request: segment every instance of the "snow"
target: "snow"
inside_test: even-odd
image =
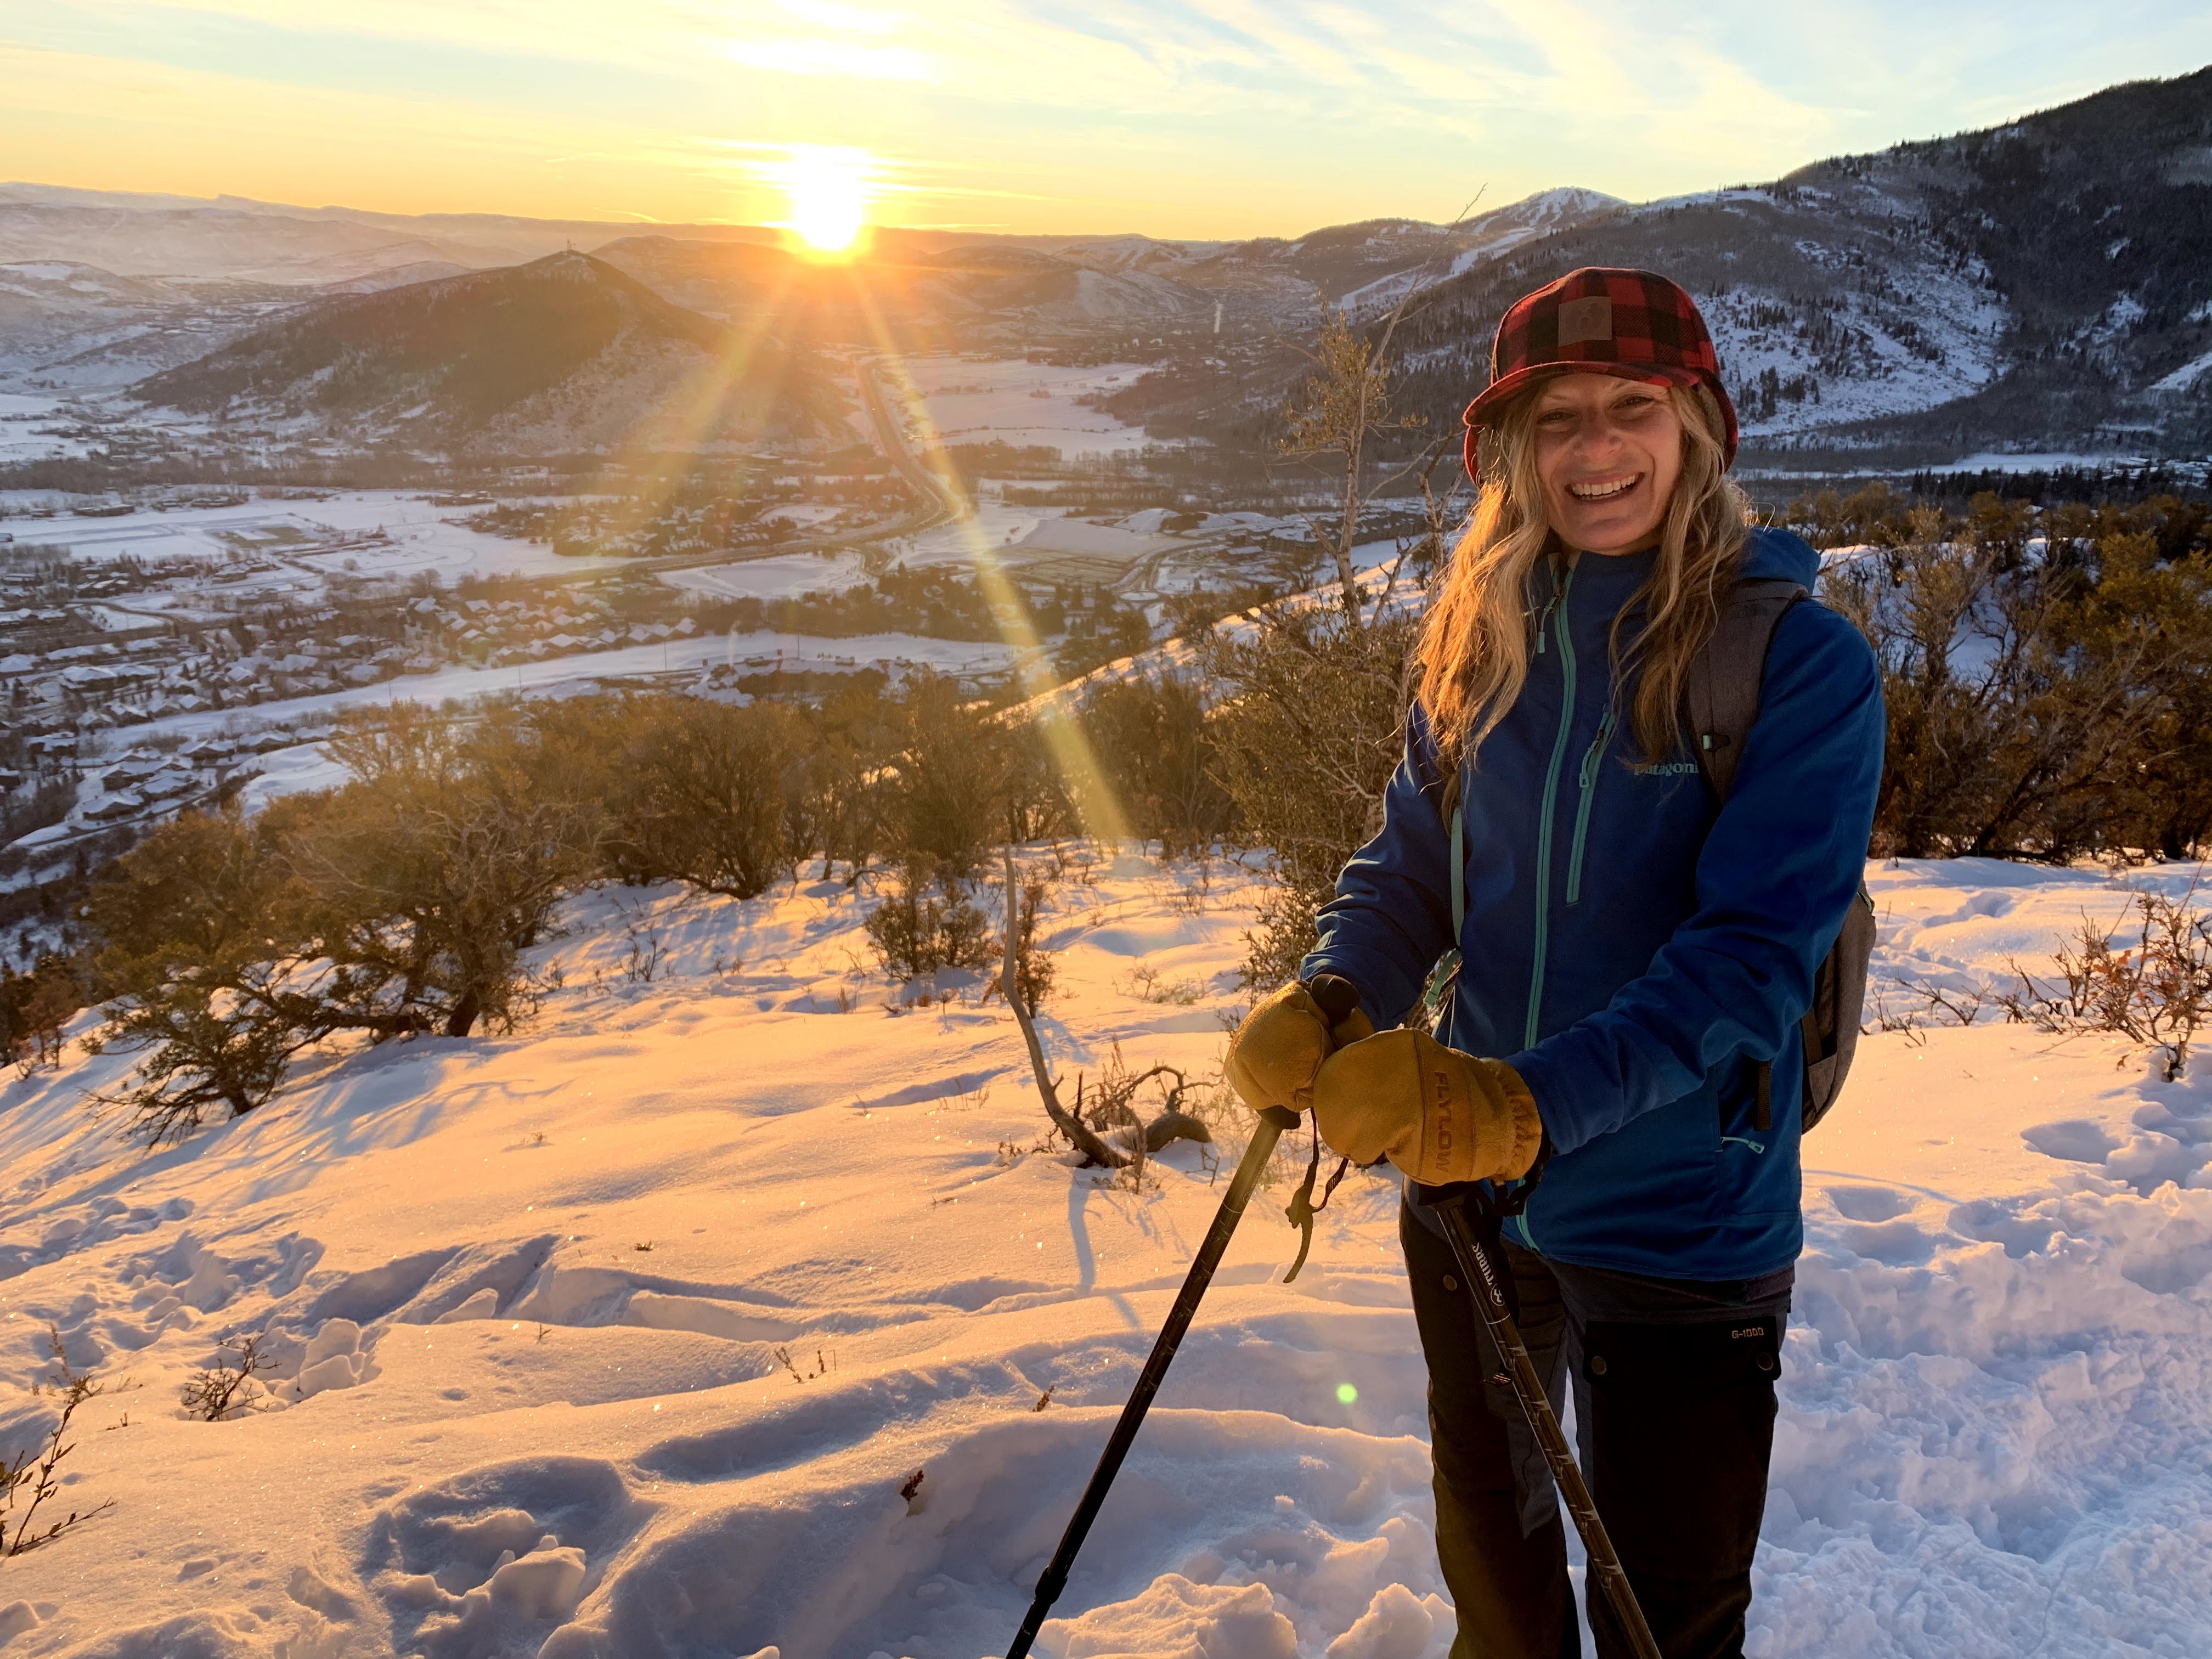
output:
[[[406,579],[429,571],[449,585],[468,575],[519,574],[544,577],[618,570],[623,562],[611,557],[558,556],[547,545],[479,532],[459,521],[482,510],[481,506],[441,507],[412,492],[356,489],[312,500],[254,499],[237,505],[139,511],[112,519],[58,518],[1,520],[20,544],[58,544],[86,560],[112,556],[229,558],[245,548],[287,568],[257,579],[257,588],[318,584],[330,575],[353,573],[367,578]],[[388,536],[385,543],[360,541],[380,529]]]
[[[328,716],[343,708],[411,702],[436,706],[451,698],[465,702],[509,693],[562,696],[592,691],[617,679],[695,675],[724,664],[757,669],[839,672],[873,666],[895,675],[915,665],[952,675],[989,676],[1006,672],[1022,658],[1022,649],[1000,642],[950,641],[900,633],[827,637],[764,631],[684,638],[489,667],[451,667],[337,691],[265,701],[252,707],[251,717],[264,722],[295,722]],[[131,726],[134,739],[167,732],[206,737],[234,724],[240,711],[210,710],[162,717]]]
[[[2208,351],[2178,368],[2151,385],[2149,390],[2154,392],[2179,394],[2191,392],[2208,371],[2212,371],[2212,351]]]
[[[866,580],[862,562],[857,554],[841,552],[830,558],[810,554],[782,555],[717,566],[673,569],[658,573],[658,579],[667,586],[720,599],[756,598],[766,600],[793,597],[811,592],[838,592]]]
[[[564,973],[532,1026],[514,1035],[334,1049],[259,1112],[147,1157],[84,1107],[128,1062],[82,1053],[0,1090],[0,1449],[38,1431],[45,1327],[57,1325],[74,1364],[134,1385],[86,1406],[66,1503],[117,1508],[1,1570],[6,1655],[807,1656],[966,1659],[1002,1652],[1220,1194],[1199,1147],[1170,1148],[1142,1192],[1045,1152],[1013,1024],[960,975],[923,999],[868,970],[860,892],[804,882],[744,905],[653,888],[584,895],[541,956]],[[2172,1083],[2113,1040],[2054,1038],[1987,1018],[1868,1035],[1844,1102],[1807,1144],[1808,1243],[1790,1334],[1747,1653],[1889,1656],[2199,1654],[2212,1642],[2212,1065]],[[1357,1174],[1323,1215],[1306,1273],[1285,1287],[1288,1156],[1247,1217],[1038,1650],[1061,1658],[1442,1659],[1454,1625],[1435,1566],[1420,1366],[1395,1239],[1394,1182]],[[1240,863],[1176,864],[1075,847],[1044,926],[1060,975],[1041,1024],[1055,1064],[1094,1075],[1110,1052],[1205,1071],[1218,1059],[1258,887]],[[2082,915],[2117,918],[2134,883],[2185,892],[2193,866],[2108,874],[1962,861],[1870,866],[1890,1022],[1927,982],[1964,994],[2044,960]],[[219,1425],[183,1417],[177,1389],[224,1337],[252,1332],[280,1360],[267,1410]]]
[[[2149,457],[2107,452],[2010,452],[1986,451],[1966,455],[1951,463],[1948,470],[1959,472],[1987,471],[2030,472],[2073,469],[2100,471],[2149,465]]]
[[[904,357],[900,364],[920,393],[929,427],[945,445],[1000,441],[1017,447],[1048,446],[1069,458],[1147,447],[1145,431],[1080,403],[1081,398],[1111,389],[1146,372],[1145,366],[1121,362],[1078,368],[1021,360],[987,360],[951,356]],[[894,381],[885,380],[884,391],[897,409]],[[919,423],[908,422],[915,438],[924,436]]]

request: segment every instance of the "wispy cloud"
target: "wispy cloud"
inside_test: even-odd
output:
[[[1777,175],[1818,156],[1988,122],[2135,75],[2181,72],[2212,58],[2212,16],[2192,0],[2104,0],[2093,15],[2070,0],[1835,0],[1797,9],[1752,0],[1656,8],[1640,0],[50,0],[9,17],[10,112],[44,112],[11,129],[9,170],[86,183],[331,200],[374,186],[377,204],[471,205],[544,212],[550,201],[626,202],[627,212],[661,219],[737,217],[767,209],[757,179],[710,161],[715,143],[848,145],[897,161],[879,210],[942,219],[978,192],[995,192],[1011,222],[1036,228],[1136,228],[1194,235],[1296,230],[1384,212],[1442,217],[1486,182],[1493,204],[1553,184],[1582,183],[1636,199]]]
[[[927,82],[939,78],[935,66],[927,54],[902,46],[871,47],[835,39],[793,38],[771,40],[744,39],[727,41],[722,49],[732,60],[751,67],[784,74],[811,76],[838,76],[869,80]]]

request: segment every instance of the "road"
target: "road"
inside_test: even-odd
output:
[[[862,357],[854,361],[855,386],[877,434],[878,443],[899,474],[937,506],[934,514],[921,527],[972,515],[972,508],[912,453],[900,424],[892,415],[874,376],[874,358]]]

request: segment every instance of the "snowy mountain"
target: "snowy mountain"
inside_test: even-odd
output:
[[[1618,264],[1662,270],[1690,289],[1707,312],[1755,465],[1763,453],[1899,464],[1949,459],[1982,447],[2202,453],[2212,434],[2212,69],[2179,79],[2124,85],[1993,130],[1817,163],[1766,185],[1723,190],[1586,214],[1471,253],[1450,276],[1425,285],[1393,340],[1401,355],[1402,402],[1447,431],[1487,377],[1488,347],[1500,314],[1520,295],[1582,264]],[[1242,433],[1269,416],[1304,366],[1286,353],[1277,380],[1222,374],[1209,386],[1204,366],[1182,365],[1119,395],[1109,406],[1126,420],[1172,419],[1163,432]]]
[[[1076,259],[999,240],[938,248],[888,237],[866,256],[848,264],[821,264],[777,247],[695,241],[654,234],[628,237],[600,248],[595,256],[684,305],[789,341],[881,348],[885,333],[908,350],[940,349],[961,339],[995,334],[1018,339],[1211,319],[1213,297],[1149,269],[1102,270]]]
[[[588,248],[635,228],[624,222],[537,220],[496,214],[392,215],[337,207],[310,208],[227,196],[210,199],[10,183],[0,185],[0,254],[15,260],[76,259],[129,275],[251,281],[310,287],[429,260],[473,269],[517,263],[581,245]],[[695,238],[774,241],[776,233],[750,227],[694,226],[678,228]]]
[[[829,381],[807,358],[770,342],[738,343],[720,325],[668,302],[611,266],[581,254],[562,253],[526,264],[330,300],[303,308],[204,357],[141,381],[131,392],[145,403],[228,418],[315,421],[347,437],[385,435],[441,446],[540,453],[599,449],[623,441],[679,441],[811,430],[836,417]]]
[[[586,894],[540,957],[564,969],[532,1027],[512,1036],[327,1046],[270,1104],[149,1157],[88,1108],[132,1062],[82,1050],[0,1086],[0,1457],[52,1424],[50,1325],[70,1366],[112,1389],[79,1409],[64,1509],[115,1506],[0,1569],[0,1638],[11,1655],[642,1659],[704,1655],[963,1659],[1002,1652],[1189,1261],[1242,1142],[1239,1108],[1215,1107],[1217,1146],[1172,1145],[1135,1184],[1048,1147],[1013,1022],[969,979],[894,987],[867,968],[866,892],[805,883],[745,904],[648,888]],[[1844,1101],[1807,1144],[1808,1237],[1788,1337],[1747,1652],[1855,1659],[2211,1651],[2212,1087],[2201,1057],[2178,1083],[2114,1038],[2053,1042],[2021,1024],[1954,1025],[1898,981],[1940,987],[1960,1006],[2129,898],[2100,872],[1967,860],[1874,866],[1882,1014],[1929,1018],[1865,1037]],[[1355,1172],[1320,1217],[1311,1261],[1292,1285],[1282,1206],[1304,1159],[1302,1137],[1247,1214],[1037,1651],[1065,1659],[1443,1659],[1453,1622],[1436,1570],[1424,1382],[1387,1176]],[[1175,866],[1075,845],[1039,929],[1059,965],[1042,1033],[1066,1073],[1166,1062],[1203,1079],[1218,1060],[1256,885],[1236,863]],[[256,1406],[210,1422],[181,1397],[255,1339]],[[2199,872],[2136,872],[2178,896]]]
[[[944,233],[880,232],[869,252],[848,264],[821,265],[774,246],[696,240],[672,234],[632,235],[601,246],[596,254],[683,305],[736,320],[742,317],[817,341],[879,345],[878,329],[923,348],[975,338],[1007,343],[1152,330],[1211,331],[1218,313],[1230,331],[1309,326],[1328,304],[1370,308],[1483,256],[1621,204],[1595,191],[1554,190],[1449,227],[1395,219],[1321,228],[1295,240],[1266,238],[1232,242],[1183,242],[1139,237],[955,237]]]
[[[2212,69],[2178,80],[2130,84],[1989,131],[1818,163],[1764,187],[1706,193],[1639,206],[1529,242],[1437,288],[1405,342],[1429,406],[1441,416],[1480,383],[1487,340],[1504,305],[1546,277],[1587,263],[1634,264],[1674,274],[1706,305],[1748,434],[1776,444],[1861,448],[1933,446],[1956,453],[1984,445],[2198,448],[2212,427],[2212,403],[2189,369],[2212,345]]]
[[[297,301],[292,291],[266,284],[222,280],[136,277],[75,260],[28,259],[0,265],[0,374],[17,374],[42,386],[104,386],[118,385],[199,356]]]

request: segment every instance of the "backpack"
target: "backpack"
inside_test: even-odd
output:
[[[1748,732],[1758,715],[1764,666],[1776,627],[1790,608],[1812,598],[1803,585],[1787,580],[1754,579],[1738,581],[1721,612],[1714,634],[1692,662],[1686,690],[1685,714],[1701,775],[1717,803],[1726,803]],[[1813,1001],[1800,1022],[1803,1051],[1802,1129],[1815,1127],[1838,1098],[1854,1054],[1877,927],[1873,902],[1863,883],[1844,918],[1838,938],[1817,969]],[[1454,945],[1432,975],[1422,1005],[1431,1018],[1436,1017],[1455,969],[1465,912],[1464,818],[1454,787],[1449,791],[1450,887]],[[1757,1065],[1754,1129],[1771,1130],[1771,1062]]]
[[[1807,588],[1789,580],[1759,579],[1739,580],[1721,614],[1713,636],[1692,662],[1685,695],[1690,730],[1701,774],[1717,802],[1726,802],[1747,734],[1758,714],[1764,667],[1774,630],[1784,615],[1797,603],[1811,601]],[[1838,938],[1816,970],[1814,1000],[1800,1023],[1803,1052],[1802,1129],[1815,1127],[1839,1097],[1855,1053],[1877,928],[1874,902],[1862,881],[1844,917]],[[1754,1128],[1771,1130],[1771,1061],[1759,1064]]]

